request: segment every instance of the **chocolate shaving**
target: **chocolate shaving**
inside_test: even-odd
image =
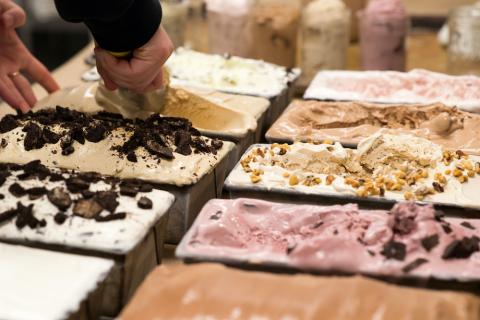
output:
[[[152,201],[147,197],[141,197],[138,201],[138,203],[137,204],[139,208],[147,210],[150,209],[152,209],[153,205]]]
[[[297,245],[298,244],[295,244],[291,246],[288,246],[286,251],[287,255],[289,255],[296,249]]]
[[[116,192],[110,191],[106,191],[102,192],[98,192],[95,198],[96,201],[106,210],[112,213],[114,213],[119,204],[117,200],[118,195]]]
[[[46,143],[44,139],[43,140],[42,130],[38,125],[32,122],[30,122],[21,130],[27,133],[24,139],[24,147],[26,151],[28,151],[36,149],[41,149],[45,144]]]
[[[381,253],[383,255],[388,259],[392,259],[402,261],[404,261],[406,256],[406,245],[402,243],[391,240],[384,245],[382,250]]]
[[[402,268],[402,271],[405,273],[409,273],[424,264],[429,262],[429,261],[423,258],[417,258],[417,259],[408,264]]]
[[[469,229],[474,230],[476,229],[472,224],[466,221],[465,221],[460,224],[460,225],[464,227]]]
[[[20,185],[17,183],[15,183],[11,185],[8,190],[11,194],[18,198],[21,197],[22,197],[27,194],[25,189]]]
[[[429,252],[439,244],[439,238],[438,234],[433,234],[435,235],[428,236],[422,239],[421,240],[422,247],[428,252]]]
[[[222,211],[218,210],[220,211],[218,211],[214,214],[210,216],[210,220],[218,220],[220,219],[222,215]]]
[[[31,204],[27,207],[25,207],[22,203],[18,202],[17,205],[17,218],[15,223],[18,229],[22,230],[25,226],[29,226],[32,230],[38,227],[42,227],[46,225],[46,221],[44,220],[41,221],[36,218],[33,214],[33,204]]]
[[[64,223],[68,217],[67,215],[61,212],[57,213],[54,217],[54,221],[59,225],[65,224]]]
[[[0,121],[0,133],[2,133],[3,134],[13,130],[19,126],[20,125],[13,115],[5,115]]]
[[[448,234],[452,233],[453,231],[449,224],[445,222],[441,224],[441,226],[445,233]]]
[[[442,256],[442,259],[448,260],[451,259],[466,259],[470,257],[474,253],[480,250],[479,244],[480,242],[480,238],[475,236],[469,237],[471,238],[465,237],[460,240],[454,240],[446,247]]]

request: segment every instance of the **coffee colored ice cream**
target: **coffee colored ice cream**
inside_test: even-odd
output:
[[[309,100],[305,101],[298,100],[293,102],[280,118],[267,133],[267,138],[274,141],[284,141],[291,142],[299,140],[321,142],[325,140],[339,141],[343,144],[356,145],[363,139],[383,129],[385,133],[397,134],[410,133],[427,139],[447,149],[461,150],[468,153],[480,155],[480,116],[443,105],[439,103],[430,105],[388,105],[353,102],[325,102]]]
[[[478,298],[468,294],[408,288],[385,284],[381,282],[360,277],[317,277],[306,275],[278,275],[265,273],[240,271],[213,264],[198,264],[196,265],[161,266],[149,275],[118,319],[125,320],[142,319],[146,320],[175,319],[262,319],[266,320],[281,319],[312,319],[401,320],[405,319],[432,320],[444,319],[475,320],[480,316],[480,304]]]
[[[362,66],[364,70],[391,70],[404,71],[406,67],[406,39],[409,23],[408,16],[405,8],[401,0],[371,0],[368,4],[365,10],[359,13],[360,33],[360,39]]]
[[[445,219],[431,206],[421,206],[410,203],[397,204],[390,210],[360,210],[356,204],[329,206],[293,205],[241,198],[234,200],[211,200],[202,210],[192,228],[176,252],[179,256],[202,260],[232,261],[262,265],[279,265],[298,269],[325,272],[342,272],[401,278],[408,277],[466,281],[479,281],[478,269],[480,265],[480,220]]]
[[[84,172],[96,172],[125,179],[134,178],[141,179],[161,184],[170,184],[180,186],[195,184],[201,177],[210,173],[221,160],[225,158],[233,147],[233,143],[202,137],[198,131],[192,127],[190,122],[181,118],[170,118],[153,115],[145,120],[125,120],[121,115],[108,113],[87,114],[58,107],[37,112],[14,116],[6,116],[0,120],[0,138],[3,142],[0,146],[0,162],[6,162],[23,164],[35,160],[40,160],[47,166],[78,170]]]

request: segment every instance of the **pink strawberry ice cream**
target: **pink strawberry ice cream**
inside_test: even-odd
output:
[[[357,205],[334,206],[326,207],[318,206],[281,204],[249,199],[236,200],[212,200],[205,206],[194,225],[177,252],[180,257],[197,257],[244,262],[275,264],[306,270],[355,273],[384,276],[405,276],[451,280],[479,280],[480,256],[480,220],[446,219],[430,206],[419,206],[412,203],[399,203],[390,211],[375,211],[359,210]]]
[[[406,55],[405,44],[408,27],[408,17],[404,6],[400,0],[371,0],[365,10],[359,13],[360,25],[360,39],[363,70],[390,70],[405,71]]]

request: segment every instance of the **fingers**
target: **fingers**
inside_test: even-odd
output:
[[[30,107],[28,103],[25,99],[20,93],[10,78],[6,75],[0,77],[0,96],[11,106],[16,109],[20,110],[25,113],[29,111]]]
[[[26,15],[23,9],[12,1],[8,1],[2,0],[4,1],[0,1],[0,25],[6,28],[10,29],[17,28],[21,26],[25,23],[26,19]]]
[[[105,72],[101,66],[97,65],[97,69],[104,82],[106,88],[111,91],[118,89],[118,87],[110,78]]]
[[[29,106],[31,108],[36,104],[37,100],[34,94],[29,81],[21,74],[17,74],[17,75],[10,77],[10,79]]]
[[[31,76],[33,80],[37,82],[50,93],[54,92],[60,89],[58,84],[44,65],[31,55],[29,60],[25,67],[25,71]]]

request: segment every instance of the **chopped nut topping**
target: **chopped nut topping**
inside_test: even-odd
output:
[[[326,183],[327,185],[331,185],[336,178],[334,178],[336,177],[332,175],[328,175],[326,178]]]
[[[415,195],[411,192],[406,192],[404,195],[405,200],[410,201],[414,200],[415,199]]]
[[[298,177],[295,175],[291,175],[289,179],[289,185],[291,186],[298,185],[299,181]]]
[[[454,177],[458,177],[456,178],[463,176],[463,175],[462,171],[458,169],[454,169],[453,173]]]
[[[250,176],[251,182],[255,184],[261,181],[261,176],[255,175],[256,174],[251,174]]]
[[[333,145],[335,143],[331,140],[329,139],[327,139],[323,141],[323,144]]]
[[[463,176],[463,175],[457,178],[460,183],[464,183],[468,181],[468,177],[467,176]]]
[[[284,172],[283,175],[284,178],[286,178],[290,177],[290,173],[286,172]]]

